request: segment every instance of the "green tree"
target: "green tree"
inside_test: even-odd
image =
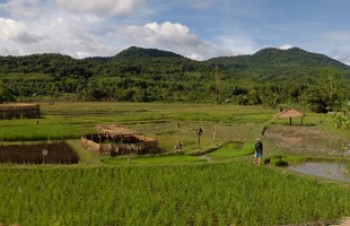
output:
[[[337,69],[333,68],[325,68],[322,72],[319,81],[320,97],[325,103],[326,104],[329,111],[336,110],[337,107],[344,101],[343,92],[343,87],[344,89],[343,82],[344,82],[339,71]]]
[[[13,100],[13,96],[12,96],[7,88],[4,83],[0,81],[0,103],[2,103],[6,102],[11,101]]]

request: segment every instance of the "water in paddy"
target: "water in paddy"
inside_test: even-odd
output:
[[[337,163],[323,162],[308,162],[298,165],[288,166],[288,169],[292,171],[304,174],[320,177],[328,179],[341,181],[350,183],[350,174],[346,169],[344,164]]]

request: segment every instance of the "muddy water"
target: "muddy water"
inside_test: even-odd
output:
[[[212,161],[212,160],[210,156],[202,155],[198,157],[205,160],[207,160],[208,162]]]
[[[320,177],[328,179],[346,182],[350,183],[350,174],[346,172],[345,166],[343,164],[333,163],[308,162],[298,165],[288,166],[288,169],[292,171],[304,174]]]

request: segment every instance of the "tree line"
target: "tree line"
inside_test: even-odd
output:
[[[349,79],[350,71],[349,67],[324,56],[317,55],[297,49],[288,53],[271,50],[262,51],[252,56],[217,58],[204,61],[194,61],[178,55],[163,51],[149,50],[133,47],[112,57],[102,57],[88,58],[79,60],[58,54],[37,54],[28,56],[16,57],[12,56],[0,57],[0,101],[5,102],[36,97],[44,97],[77,100],[101,101],[105,100],[143,102],[161,101],[166,102],[213,102],[224,103],[228,102],[243,105],[265,105],[271,107],[277,107],[281,105],[304,105],[316,112],[324,112],[337,110],[349,101]]]

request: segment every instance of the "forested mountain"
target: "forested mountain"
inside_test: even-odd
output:
[[[264,49],[252,55],[213,58],[205,61],[195,61],[169,51],[131,47],[111,57],[92,57],[84,59],[76,59],[59,54],[37,54],[25,56],[0,56],[0,101],[6,101],[37,96],[56,98],[68,98],[78,100],[151,101],[219,102],[228,101],[240,104],[265,104],[271,106],[287,103],[298,104],[307,104],[314,107],[318,111],[324,111],[338,105],[349,97],[348,88],[350,73],[350,67],[342,63],[320,54],[312,53],[296,48],[281,50],[272,48]],[[328,87],[332,87],[331,94]]]
[[[321,71],[325,68],[335,68],[340,71],[341,71],[344,78],[350,78],[350,67],[340,62],[321,54],[311,53],[298,48],[294,48],[286,50],[282,50],[274,48],[268,48],[259,51],[252,55],[229,57],[221,57],[208,60],[207,63],[220,65],[224,70],[237,75],[238,77],[245,76],[251,77],[258,80],[267,82],[271,81],[275,81],[283,79],[302,80],[308,77],[319,77]]]
[[[184,59],[184,57],[178,54],[172,52],[154,49],[144,49],[136,47],[131,47],[127,49],[122,51],[111,58],[115,61],[131,61],[136,59],[139,60],[148,60],[154,58],[173,58]]]

